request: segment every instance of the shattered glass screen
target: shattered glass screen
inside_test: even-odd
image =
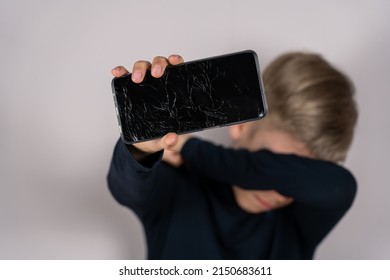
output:
[[[153,78],[148,71],[143,82],[139,84],[132,83],[129,75],[113,79],[113,85],[114,97],[116,102],[118,118],[123,141],[129,143],[147,140],[160,137],[169,132],[181,133],[198,131],[208,128],[227,125],[262,118],[266,113],[263,89],[261,84],[256,55],[254,52],[249,51],[205,60],[199,60],[176,66],[169,66],[161,78]]]

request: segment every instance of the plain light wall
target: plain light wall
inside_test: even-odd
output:
[[[365,1],[350,0],[346,1],[245,1],[241,0],[153,1],[1,1],[0,6],[0,187],[0,259],[145,259],[145,242],[140,224],[132,212],[118,205],[109,194],[106,183],[106,176],[114,145],[119,135],[111,92],[111,68],[118,65],[130,66],[138,59],[150,60],[156,55],[182,54],[185,59],[189,60],[253,48],[258,54],[263,68],[278,55],[289,50],[297,50],[318,52],[349,75],[355,83],[360,114],[356,135],[346,166],[355,174],[359,184],[359,191],[353,207],[326,239],[320,245],[316,255],[317,259],[390,259],[390,190],[389,185],[390,101],[389,89],[390,41],[390,2],[385,0]],[[216,129],[200,135],[226,144],[226,130]]]

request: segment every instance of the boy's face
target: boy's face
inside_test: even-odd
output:
[[[273,190],[250,190],[244,189],[238,186],[233,186],[233,191],[237,204],[246,212],[254,214],[258,214],[270,211],[287,206],[293,202],[293,198],[284,196]],[[272,130],[267,130],[265,126],[259,129],[263,131],[255,130],[260,128],[252,123],[244,123],[229,127],[229,132],[232,139],[233,145],[236,148],[245,148],[254,151],[262,148],[266,148],[270,149],[268,142],[273,142],[279,140],[274,138]]]
[[[293,135],[274,127],[269,123],[264,120],[260,120],[261,123],[251,122],[230,126],[229,131],[234,149],[235,148],[243,148],[252,151],[256,151],[262,149],[266,149],[275,153],[288,154],[293,154],[304,157],[312,158],[316,158],[303,142],[300,141]],[[293,198],[284,196],[274,190],[249,190],[241,188],[238,186],[232,186],[237,204],[245,211],[256,214],[269,211],[287,206],[293,202]]]

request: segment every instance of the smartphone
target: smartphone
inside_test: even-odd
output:
[[[148,70],[142,83],[137,84],[131,81],[131,74],[113,78],[112,83],[112,88],[121,137],[124,142],[128,144],[155,139],[161,137],[170,132],[180,134],[200,131],[206,129],[230,125],[263,118],[266,114],[267,108],[257,55],[254,51],[248,50],[189,62],[173,66],[168,66],[161,78],[153,78]]]

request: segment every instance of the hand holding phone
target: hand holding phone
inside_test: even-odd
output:
[[[172,56],[167,59],[159,57],[155,58],[152,64],[140,61],[134,65],[133,73],[114,78],[112,82],[112,87],[122,139],[125,143],[136,143],[162,137],[169,132],[180,134],[198,131],[209,128],[228,125],[262,118],[266,113],[266,103],[256,54],[251,50],[238,53],[231,54],[174,65],[167,65],[171,61],[179,63],[183,60],[178,56]],[[147,70],[151,67],[151,71]]]
[[[159,56],[154,58],[152,63],[141,60],[136,62],[133,66],[132,75],[131,77],[134,83],[141,83],[145,77],[146,71],[150,70],[151,74],[154,78],[159,78],[163,75],[165,70],[168,65],[177,65],[184,62],[183,58],[179,55],[171,55],[167,58]],[[137,143],[132,143],[136,148],[145,153],[153,153],[165,149],[169,149],[172,153],[176,153],[180,152],[181,148],[189,138],[189,136],[178,135],[174,133],[170,133],[161,138]],[[129,72],[124,66],[117,66],[112,70],[112,74],[117,78],[130,74]],[[168,158],[164,159],[173,165],[180,165],[181,160],[176,157],[173,157],[168,154]],[[138,73],[135,76],[134,73]],[[165,158],[166,153],[164,153]]]

